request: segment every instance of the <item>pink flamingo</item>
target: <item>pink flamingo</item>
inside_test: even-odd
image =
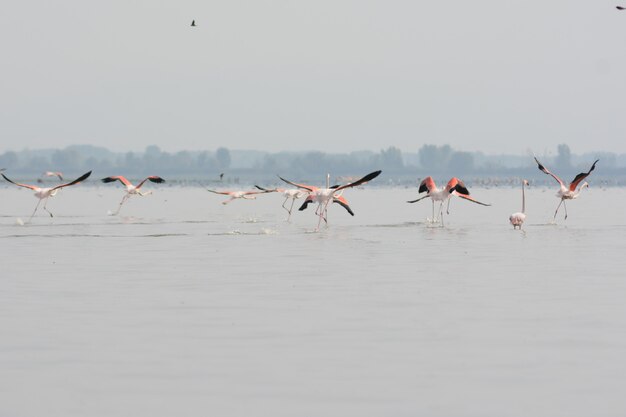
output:
[[[110,215],[117,215],[121,209],[122,205],[126,202],[131,195],[137,195],[144,196],[148,195],[152,193],[152,191],[145,192],[141,192],[141,188],[147,180],[154,183],[162,183],[166,181],[158,176],[150,176],[144,179],[138,184],[135,186],[123,176],[109,176],[100,180],[104,183],[108,183],[118,181],[123,184],[126,188],[126,193],[120,203],[119,203],[117,211]]]
[[[55,196],[58,191],[62,188],[74,185],[79,183],[85,180],[90,176],[92,171],[89,171],[78,178],[68,183],[60,184],[56,186],[52,187],[44,188],[33,185],[23,184],[14,182],[3,174],[1,174],[4,179],[9,182],[18,186],[27,188],[35,191],[35,195],[39,200],[32,214],[29,219],[29,221],[33,218],[42,200],[45,200],[43,209],[53,218],[53,214],[46,208],[47,202],[49,197]]]
[[[218,191],[207,189],[209,192],[217,194],[229,196],[230,198],[222,202],[223,205],[225,205],[236,199],[256,199],[256,194],[264,194],[270,192],[268,191]]]
[[[443,202],[448,201],[447,214],[449,214],[449,208],[450,198],[452,194],[472,202],[485,206],[490,206],[490,204],[480,202],[471,197],[468,190],[462,181],[455,177],[449,180],[445,188],[441,189],[437,188],[435,182],[431,176],[427,176],[420,184],[419,193],[427,192],[427,194],[415,200],[407,201],[409,203],[414,203],[430,197],[432,201],[432,215],[431,222],[435,222],[435,201],[440,201],[440,213],[441,225],[444,226],[443,217]]]
[[[282,206],[288,213],[288,217],[287,221],[290,221],[292,210],[296,200],[305,196],[309,194],[307,191],[299,189],[286,189],[282,188],[268,189],[255,185],[257,189],[267,192],[277,192],[282,194],[285,199]],[[290,198],[292,200],[290,208],[287,208],[285,205]]]
[[[63,174],[60,172],[46,171],[40,176],[45,177],[56,177],[60,180],[58,181],[63,181]],[[38,179],[38,182],[42,182],[42,178]]]
[[[356,181],[343,185],[329,186],[329,176],[327,176],[327,181],[326,188],[321,188],[313,186],[295,183],[285,179],[279,176],[280,179],[289,184],[305,190],[309,192],[309,194],[300,208],[299,211],[305,210],[309,204],[313,202],[318,203],[315,214],[319,216],[318,224],[315,231],[319,231],[322,219],[327,225],[327,210],[328,206],[331,202],[339,204],[347,210],[349,214],[354,215],[346,199],[342,196],[343,190],[366,183],[377,177],[383,171],[377,170],[367,175]]]
[[[538,169],[554,178],[559,184],[560,188],[556,195],[561,200],[555,211],[554,220],[562,203],[565,211],[565,215],[564,219],[566,220],[568,216],[565,201],[575,199],[579,196],[583,189],[589,186],[587,182],[584,182],[576,192],[576,189],[581,181],[587,177],[595,168],[595,166],[599,159],[594,162],[588,172],[579,173],[569,185],[569,187],[566,187],[564,182],[558,177],[543,166],[536,158],[534,158],[538,165]]]
[[[514,229],[518,228],[521,230],[523,224],[526,218],[525,211],[525,186],[529,186],[529,182],[524,178],[522,181],[522,208],[521,212],[517,212],[510,215],[509,220]]]

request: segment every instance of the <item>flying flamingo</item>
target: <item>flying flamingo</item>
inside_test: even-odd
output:
[[[277,192],[282,194],[285,199],[282,206],[288,213],[288,217],[287,221],[289,221],[295,201],[298,199],[303,197],[308,194],[308,192],[300,189],[288,189],[280,188],[270,189],[266,189],[257,185],[254,186],[262,191],[271,192]],[[292,200],[290,208],[285,207],[285,205],[290,198]]]
[[[517,212],[510,215],[509,220],[514,229],[518,228],[521,230],[523,224],[526,218],[525,211],[525,186],[529,186],[529,182],[524,178],[522,181],[522,208],[521,212]]]
[[[49,197],[55,196],[58,191],[62,188],[80,183],[86,179],[90,176],[92,171],[89,171],[78,178],[68,183],[60,184],[54,187],[44,188],[33,185],[23,184],[14,182],[3,174],[1,174],[4,179],[9,182],[18,186],[28,188],[35,191],[35,195],[39,200],[32,214],[29,219],[29,221],[33,218],[42,200],[45,200],[43,209],[53,218],[53,214],[46,208],[47,202]]]
[[[51,177],[55,176],[59,178],[60,181],[63,181],[63,176],[62,172],[59,172],[47,171],[42,174],[42,178],[43,176],[47,177]]]
[[[449,208],[450,198],[452,194],[472,202],[485,206],[490,206],[490,204],[480,202],[471,197],[469,192],[465,185],[462,181],[455,177],[449,180],[445,188],[441,189],[437,188],[435,182],[431,176],[427,176],[420,184],[419,193],[427,192],[427,194],[415,200],[407,201],[409,203],[414,203],[430,197],[432,201],[432,215],[431,222],[434,222],[435,216],[435,201],[440,201],[440,214],[441,224],[443,227],[443,205],[446,200],[448,203],[447,213],[449,214]]]
[[[255,190],[249,191],[217,191],[207,188],[207,191],[217,194],[229,196],[230,198],[222,202],[223,205],[225,205],[236,199],[256,199],[256,194],[264,194],[272,191],[253,191]]]
[[[126,193],[123,198],[119,204],[117,211],[110,215],[117,215],[121,209],[122,206],[127,200],[132,195],[137,195],[144,196],[148,195],[152,193],[152,191],[145,192],[141,192],[141,188],[147,180],[154,183],[162,183],[166,181],[158,176],[150,176],[142,180],[139,184],[135,186],[131,183],[123,176],[111,176],[102,179],[101,181],[104,183],[108,183],[116,181],[120,181],[126,188]]]
[[[560,185],[560,189],[557,193],[556,196],[560,198],[560,202],[555,211],[554,220],[562,203],[565,211],[565,221],[567,218],[567,211],[565,201],[577,198],[584,188],[588,187],[588,183],[584,182],[576,192],[576,189],[581,181],[587,177],[595,168],[595,166],[599,159],[594,162],[588,172],[584,173],[579,173],[569,185],[567,188],[562,180],[543,166],[536,158],[534,158],[538,165],[539,170],[553,177]]]
[[[301,211],[306,209],[309,204],[314,202],[318,204],[315,214],[319,216],[318,224],[315,231],[319,231],[322,219],[327,225],[327,210],[328,206],[331,202],[340,204],[343,207],[353,216],[354,214],[349,206],[347,201],[342,195],[343,190],[366,183],[377,177],[383,171],[377,170],[367,175],[356,181],[343,185],[337,185],[330,188],[328,175],[327,180],[326,188],[321,188],[313,186],[294,183],[279,176],[280,179],[289,184],[305,190],[309,192],[309,194],[302,205],[299,209]]]

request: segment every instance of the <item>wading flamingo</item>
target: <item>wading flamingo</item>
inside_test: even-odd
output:
[[[29,219],[29,221],[33,218],[42,200],[45,200],[43,209],[53,218],[53,214],[46,208],[47,202],[49,197],[55,196],[58,191],[62,188],[74,185],[79,183],[85,180],[90,176],[92,171],[89,171],[78,178],[68,183],[62,184],[52,187],[44,188],[32,185],[17,183],[13,181],[8,178],[3,174],[1,174],[4,179],[9,182],[18,186],[28,188],[35,191],[35,195],[39,200],[32,214]]]
[[[289,221],[295,201],[298,199],[310,194],[306,191],[301,189],[286,189],[280,188],[270,189],[266,189],[257,185],[254,186],[262,191],[271,192],[277,192],[282,194],[285,199],[282,206],[288,213],[288,217],[287,221]],[[285,205],[290,198],[292,200],[290,208],[287,208]]]
[[[223,205],[225,205],[236,199],[256,199],[256,194],[265,194],[272,191],[217,191],[209,189],[205,189],[212,193],[229,196],[230,198],[222,202]]]
[[[367,175],[356,181],[343,185],[329,186],[329,175],[327,179],[326,189],[308,185],[294,183],[279,176],[281,180],[289,184],[305,190],[309,192],[309,194],[298,211],[304,211],[310,203],[318,203],[315,214],[319,216],[318,224],[315,231],[319,231],[322,219],[327,225],[327,212],[328,206],[331,202],[340,204],[343,207],[353,216],[354,214],[348,204],[347,200],[342,196],[343,190],[367,183],[378,176],[383,171],[377,170]]]
[[[431,176],[427,176],[420,184],[418,193],[427,192],[427,194],[415,200],[407,201],[407,203],[414,203],[430,197],[432,201],[432,215],[431,222],[435,222],[435,201],[440,201],[440,206],[439,211],[440,215],[441,225],[444,226],[443,217],[443,205],[446,200],[448,203],[447,213],[449,214],[449,206],[450,198],[452,194],[472,202],[485,206],[490,206],[490,204],[480,202],[471,197],[468,190],[462,181],[455,177],[449,180],[445,188],[441,189],[437,188],[435,182]]]
[[[121,201],[118,206],[118,209],[110,215],[117,215],[121,209],[122,206],[127,200],[132,195],[137,195],[144,196],[148,195],[152,193],[152,191],[145,192],[141,192],[141,188],[147,180],[154,183],[162,183],[166,181],[158,176],[150,176],[144,179],[138,184],[135,186],[131,183],[123,176],[109,176],[100,180],[104,183],[108,183],[118,181],[123,184],[126,188],[126,193]]]
[[[510,215],[509,220],[514,229],[518,228],[521,230],[523,224],[526,218],[525,211],[525,186],[529,186],[529,182],[524,178],[522,181],[522,208],[521,212],[517,212]]]
[[[599,159],[594,162],[588,172],[584,173],[579,173],[569,185],[567,188],[562,180],[543,166],[536,158],[534,158],[538,165],[538,169],[554,178],[559,184],[560,188],[556,195],[561,200],[555,211],[554,220],[562,203],[565,211],[565,215],[564,219],[566,220],[568,216],[565,201],[574,199],[578,197],[584,188],[588,187],[588,183],[584,182],[576,192],[576,189],[581,181],[587,177],[595,168],[595,166]]]

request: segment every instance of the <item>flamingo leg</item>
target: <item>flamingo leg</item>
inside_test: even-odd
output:
[[[235,199],[235,197],[233,197],[229,198],[229,199],[222,202],[223,205],[225,205],[229,203]]]
[[[431,198],[432,204],[432,212],[431,223],[434,223],[435,221],[435,201],[432,199]]]
[[[322,204],[321,202],[316,210],[316,214],[318,214],[319,218],[317,227],[316,227],[315,231],[319,231],[322,219],[324,218],[323,213]]]
[[[556,218],[556,216],[561,205],[562,203],[563,205],[564,201],[562,198],[561,200],[555,211],[554,216],[554,221]]]
[[[51,216],[49,217],[53,217],[53,215],[46,207],[48,199],[49,198],[46,198],[44,204],[43,209]]]
[[[29,219],[29,223],[31,221],[35,214],[41,202],[41,199],[40,199],[37,204],[34,210]]]
[[[126,201],[129,197],[129,194],[125,194],[118,206],[118,209],[111,215],[115,215],[119,214],[120,211],[122,206]]]
[[[449,214],[449,210],[451,199],[452,198],[448,198],[447,205],[446,214],[450,215]]]
[[[295,198],[293,198],[292,201],[291,205],[289,211],[288,209],[289,215],[287,220],[289,223],[293,207],[295,203]]]
[[[567,211],[565,200],[563,200],[563,205],[565,213],[564,221],[565,220],[566,220],[568,216]]]
[[[285,205],[287,202],[289,198],[290,197],[286,197],[282,205],[282,209],[283,208],[290,214],[291,214],[291,210],[286,208]],[[293,205],[292,206],[293,208]]]
[[[444,203],[443,200],[440,204],[439,213],[441,222],[441,226],[444,227],[443,211],[443,207]]]

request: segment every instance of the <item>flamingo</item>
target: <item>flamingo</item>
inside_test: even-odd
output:
[[[538,169],[554,178],[559,184],[560,188],[556,195],[561,200],[555,211],[554,216],[554,220],[562,203],[565,211],[565,215],[564,219],[566,220],[568,216],[565,201],[577,198],[579,196],[583,189],[589,186],[587,182],[584,182],[576,192],[576,189],[581,181],[585,179],[595,168],[595,166],[599,159],[594,162],[588,172],[579,173],[569,185],[569,187],[566,187],[563,181],[558,177],[547,169],[534,157],[535,160],[538,165]]]
[[[378,170],[366,175],[360,179],[344,185],[336,185],[331,187],[329,184],[329,178],[328,174],[326,188],[321,188],[313,186],[295,183],[278,176],[281,180],[289,184],[305,190],[309,192],[309,194],[298,211],[304,211],[310,203],[316,202],[318,205],[315,214],[319,216],[318,224],[315,231],[319,231],[322,219],[327,225],[327,210],[328,206],[331,202],[339,204],[347,210],[349,214],[354,215],[346,199],[342,196],[343,190],[363,184],[368,182],[380,175],[382,171]]]
[[[230,198],[222,202],[223,205],[225,205],[236,199],[256,199],[256,194],[265,194],[271,191],[220,191],[212,190],[207,188],[207,191],[217,194],[226,195],[230,197]]]
[[[309,194],[308,192],[300,189],[292,189],[276,188],[271,190],[255,185],[255,187],[261,190],[268,192],[277,192],[282,194],[285,199],[282,205],[282,207],[289,213],[287,221],[289,221],[295,201],[300,198],[304,197],[304,196]],[[290,208],[285,207],[285,205],[290,198],[292,200]]]
[[[407,201],[407,203],[414,203],[430,197],[432,201],[432,208],[433,212],[431,221],[434,221],[435,217],[435,201],[440,201],[440,214],[441,224],[443,227],[443,202],[448,201],[447,213],[449,214],[449,208],[450,198],[452,194],[472,202],[485,206],[490,206],[490,204],[483,203],[476,200],[468,195],[470,194],[464,183],[459,179],[455,177],[449,180],[445,188],[441,189],[437,188],[436,184],[432,177],[428,175],[420,184],[419,193],[427,192],[427,194],[415,200]]]
[[[122,206],[127,200],[132,195],[137,195],[144,196],[148,195],[152,193],[152,191],[145,192],[141,192],[141,188],[147,180],[154,183],[162,183],[166,181],[158,176],[150,176],[144,179],[138,184],[135,186],[131,183],[123,176],[109,176],[100,180],[104,183],[108,183],[116,181],[120,181],[126,188],[126,193],[119,204],[117,211],[116,211],[110,215],[117,215],[121,209]]]
[[[60,184],[54,187],[44,188],[33,185],[23,184],[14,182],[3,174],[1,174],[4,179],[9,182],[18,186],[28,188],[35,191],[35,195],[39,200],[34,210],[29,219],[29,222],[33,218],[42,200],[45,200],[43,209],[53,218],[53,214],[46,208],[47,202],[49,197],[52,197],[62,188],[74,185],[79,183],[85,180],[91,175],[92,171],[89,171],[78,178],[68,183]]]
[[[522,208],[521,212],[517,212],[510,215],[509,222],[513,225],[514,229],[518,228],[521,230],[523,224],[526,218],[525,211],[525,186],[529,186],[529,182],[524,178],[522,181]]]
[[[42,177],[51,177],[56,176],[60,181],[64,181],[62,172],[59,172],[47,171],[42,174]]]

